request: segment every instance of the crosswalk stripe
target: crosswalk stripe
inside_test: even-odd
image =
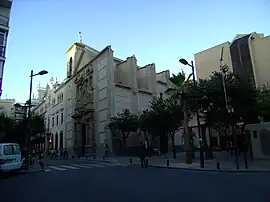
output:
[[[94,167],[98,167],[102,168],[105,167],[105,166],[93,164],[84,164],[87,165]]]
[[[67,169],[54,166],[47,166],[50,168],[54,170],[62,171],[67,170]]]
[[[74,166],[84,168],[92,168],[92,166],[83,164],[71,164]]]
[[[76,167],[71,166],[63,165],[61,165],[59,166],[64,168],[71,169],[81,169]]]
[[[103,163],[100,165],[107,166],[109,167],[110,166],[118,166],[115,164]]]

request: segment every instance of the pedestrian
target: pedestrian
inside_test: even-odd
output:
[[[148,140],[146,137],[140,148],[139,156],[141,164],[141,168],[147,168],[148,164],[147,166],[147,156],[149,155],[148,152],[148,146],[149,148]]]
[[[109,147],[108,149],[108,144],[105,144],[104,151],[105,149],[105,158],[108,158],[108,153]]]
[[[64,159],[68,159],[68,153],[66,147],[64,150]]]
[[[42,151],[41,150],[39,157],[39,163],[41,170],[44,170],[44,155]]]

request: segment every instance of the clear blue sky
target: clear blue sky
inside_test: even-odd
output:
[[[193,54],[207,48],[232,39],[238,33],[260,32],[270,35],[270,0],[228,0],[224,1],[208,0],[138,0],[134,1],[128,0],[105,0],[101,1],[87,0],[15,0],[12,9],[7,51],[7,59],[4,72],[3,91],[2,98],[9,97],[23,102],[28,99],[29,76],[31,68],[36,72],[46,68],[50,73],[46,76],[34,77],[34,90],[40,81],[43,86],[53,74],[61,81],[65,78],[66,72],[65,52],[72,43],[79,40],[78,31],[82,31],[84,43],[99,50],[103,49],[107,45],[111,44],[116,56],[124,59],[129,56],[136,54],[139,66],[155,62],[157,71],[169,69],[173,74],[178,72],[183,68],[186,72],[191,71],[177,63],[180,56],[190,60],[193,59]]]

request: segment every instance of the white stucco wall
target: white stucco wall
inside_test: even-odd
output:
[[[9,117],[14,118],[15,112],[14,106],[15,102],[15,100],[13,99],[0,99],[0,113],[4,113],[5,114]]]

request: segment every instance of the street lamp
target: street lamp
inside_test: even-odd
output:
[[[241,131],[241,135],[242,141],[244,152],[244,158],[245,168],[248,169],[247,153],[247,143],[246,136],[244,132],[245,126],[244,121],[242,117],[240,117],[240,118],[236,125],[239,127],[240,127]]]
[[[200,164],[201,168],[204,168],[204,158],[203,143],[202,139],[200,123],[199,112],[198,102],[197,100],[196,113],[197,123],[198,131],[200,146]],[[184,65],[187,65],[191,67],[192,69],[193,83],[196,90],[197,84],[195,78],[195,68],[192,60],[190,65],[185,59],[182,58],[178,61]]]
[[[30,77],[30,83],[29,94],[28,107],[29,105],[28,113],[28,117],[27,121],[28,119],[27,123],[29,131],[29,133],[30,134],[26,134],[26,139],[25,146],[27,149],[28,139],[28,135],[30,135],[31,138],[31,129],[30,124],[31,112],[32,102],[31,104],[32,98],[32,89],[33,77],[39,75],[44,75],[48,73],[48,71],[44,70],[41,71],[36,74],[34,74],[33,70],[31,70]]]

